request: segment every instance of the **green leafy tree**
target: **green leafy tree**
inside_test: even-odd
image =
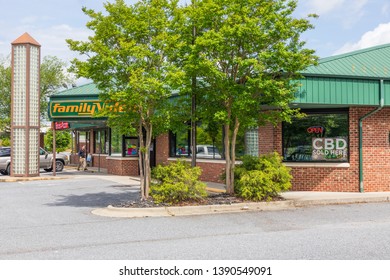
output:
[[[42,61],[40,69],[40,109],[41,119],[46,119],[47,115],[48,97],[52,94],[56,92],[66,84],[72,83],[73,81],[72,77],[66,72],[66,63],[54,56],[45,56]],[[3,61],[0,65],[0,130],[10,134],[11,114],[11,68],[8,61]]]
[[[226,184],[228,193],[234,193],[234,169],[236,158],[236,149],[237,137],[240,131],[269,122],[276,124],[281,121],[289,121],[292,115],[297,115],[298,111],[290,108],[289,104],[294,100],[294,96],[297,86],[293,81],[300,77],[299,72],[316,62],[314,51],[304,48],[305,42],[301,41],[300,34],[313,27],[307,18],[299,19],[293,17],[293,13],[297,6],[297,0],[198,0],[195,5],[198,32],[191,52],[198,54],[196,59],[186,61],[188,69],[198,69],[197,77],[204,82],[205,86],[202,90],[202,95],[205,101],[200,105],[203,118],[211,119],[222,124],[224,128],[224,150],[226,162]]]
[[[46,119],[47,117],[48,100],[49,96],[55,93],[65,85],[72,84],[74,83],[74,79],[66,70],[67,65],[65,62],[54,56],[45,56],[42,61],[40,69],[41,70],[40,75],[40,111],[42,119]]]
[[[83,8],[84,13],[90,17],[87,27],[93,31],[94,35],[89,37],[89,41],[82,41],[67,40],[71,50],[87,55],[87,59],[83,61],[76,59],[72,62],[72,68],[78,76],[92,79],[97,85],[101,93],[100,98],[108,104],[115,104],[115,109],[107,109],[103,114],[108,117],[110,126],[119,128],[123,134],[137,134],[140,140],[139,155],[139,161],[141,184],[141,195],[143,199],[149,196],[151,174],[149,153],[152,137],[168,129],[169,113],[169,98],[174,87],[181,78],[182,74],[168,59],[169,55],[175,48],[178,36],[174,34],[171,25],[171,20],[177,6],[177,1],[157,0],[144,0],[132,5],[128,5],[122,0],[118,0],[112,3],[105,3],[105,13],[97,12],[90,9]]]
[[[11,108],[10,104],[11,100],[11,70],[9,66],[6,65],[8,64],[4,61],[4,62],[0,63],[0,131],[8,131],[10,126],[10,122]]]
[[[69,131],[60,131],[56,130],[56,151],[59,152],[65,151],[70,148],[71,143],[72,139],[71,135]],[[52,152],[53,150],[53,130],[49,129],[46,134],[44,139],[45,149],[48,151]]]

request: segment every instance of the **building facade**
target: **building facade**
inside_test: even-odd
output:
[[[390,45],[383,45],[342,55],[321,59],[318,65],[308,68],[303,74],[293,107],[301,109],[305,116],[288,123],[281,123],[277,126],[267,125],[242,133],[239,137],[237,149],[239,155],[247,154],[258,155],[276,151],[283,157],[284,163],[292,169],[293,181],[293,190],[308,191],[361,192],[382,191],[390,191]],[[123,175],[138,175],[137,137],[120,135],[106,125],[106,120],[93,117],[95,112],[104,106],[98,99],[99,93],[93,83],[61,92],[50,98],[49,115],[53,122],[68,122],[75,136],[74,155],[82,143],[87,144],[88,153],[92,155],[92,166],[107,168],[109,173]],[[200,123],[198,128],[197,165],[203,169],[202,180],[217,182],[222,182],[221,176],[224,172],[225,164],[223,158],[222,131],[213,130],[205,124]],[[182,130],[158,136],[154,141],[151,151],[152,165],[173,162],[179,157],[188,157],[189,137],[187,128]]]

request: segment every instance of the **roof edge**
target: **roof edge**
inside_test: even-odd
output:
[[[380,49],[390,47],[390,43],[386,43],[388,44],[384,44],[371,47],[357,50],[341,54],[331,56],[319,59],[318,64],[329,62],[335,60],[344,58],[355,55],[364,53],[369,52]]]
[[[26,32],[23,34],[11,43],[12,45],[23,44],[29,44],[37,46],[41,46],[31,35]]]

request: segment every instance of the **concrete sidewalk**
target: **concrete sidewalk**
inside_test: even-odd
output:
[[[319,205],[329,205],[359,203],[386,202],[390,202],[390,192],[371,192],[365,193],[353,192],[310,192],[292,191],[281,194],[285,201],[265,202],[257,202],[237,203],[229,205],[211,205],[189,206],[178,206],[147,208],[116,208],[111,206],[91,211],[97,215],[112,217],[125,217],[129,218],[138,217],[167,216],[200,215],[208,214],[256,211],[270,211],[290,209]],[[135,177],[114,175],[108,174],[106,169],[93,167],[89,167],[87,171],[77,171],[76,166],[66,166],[63,172],[58,172],[55,177],[51,172],[42,172],[39,177],[20,177],[0,176],[0,182],[11,182],[41,180],[64,180],[77,177],[82,178],[86,178],[93,176],[125,185],[139,185],[139,178]],[[222,184],[208,182],[207,191],[215,193],[225,192],[225,186]]]

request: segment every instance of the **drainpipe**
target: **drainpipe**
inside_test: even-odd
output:
[[[379,107],[363,116],[359,119],[359,192],[364,192],[363,175],[363,120],[372,115],[383,109],[384,105],[384,85],[383,80],[380,80],[380,86],[379,90],[380,98],[380,102]]]

